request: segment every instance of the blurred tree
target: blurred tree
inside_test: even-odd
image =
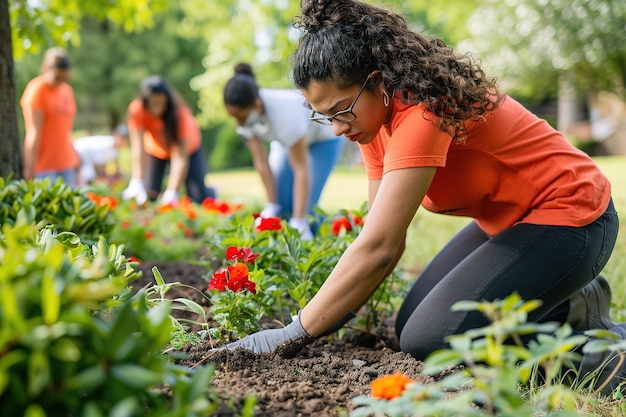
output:
[[[506,82],[507,89],[519,92],[525,96],[545,97],[547,92],[556,93],[558,75],[565,74],[572,78],[579,91],[595,91],[604,90],[616,93],[626,99],[626,2],[622,0],[510,0],[503,2],[496,0],[484,0],[471,18],[469,26],[473,44],[480,53]]]
[[[0,176],[5,177],[12,174],[16,178],[21,178],[21,157],[16,118],[15,86],[13,56],[20,59],[26,51],[34,53],[53,45],[79,44],[78,31],[82,16],[93,16],[100,19],[107,18],[116,24],[120,24],[128,31],[137,31],[153,25],[153,15],[166,9],[168,2],[164,0],[127,0],[123,1],[103,0],[82,1],[78,0],[40,0],[36,1],[26,0],[1,0],[0,5],[0,31],[2,42],[0,48],[0,134]]]

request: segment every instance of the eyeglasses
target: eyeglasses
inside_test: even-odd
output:
[[[332,125],[334,120],[341,122],[346,123],[354,121],[357,117],[352,111],[358,99],[368,83],[371,78],[372,74],[370,74],[360,88],[355,98],[348,108],[337,112],[331,116],[326,116],[316,112],[313,110],[309,120],[322,124],[327,125]]]

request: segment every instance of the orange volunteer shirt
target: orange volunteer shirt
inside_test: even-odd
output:
[[[145,130],[143,144],[145,152],[157,158],[165,160],[169,160],[171,156],[171,151],[167,148],[164,133],[164,125],[163,121],[144,110],[141,99],[135,99],[130,104],[128,110],[128,125],[130,130]],[[201,133],[195,118],[188,107],[179,104],[178,109],[178,135],[180,139],[188,141],[188,151],[191,155],[200,148],[201,142]]]
[[[392,120],[384,126],[370,144],[360,145],[369,179],[380,179],[387,172],[398,169],[423,166],[439,167],[422,205],[433,212],[474,218],[479,226],[491,236],[519,223],[565,226],[584,226],[598,218],[608,207],[611,194],[610,183],[590,157],[570,144],[561,134],[510,97],[506,97],[494,112],[486,114],[483,121],[467,122],[467,138],[464,143],[453,142],[450,136],[438,130],[428,118],[423,106],[405,105],[396,97]]]
[[[24,113],[25,127],[27,131],[34,128],[32,118],[27,115],[30,111],[39,110],[44,114],[39,151],[35,163],[35,174],[47,171],[63,171],[77,167],[81,164],[79,158],[73,147],[71,137],[74,119],[77,109],[72,87],[68,83],[63,83],[57,86],[52,86],[46,82],[42,76],[37,76],[28,83],[19,102]]]

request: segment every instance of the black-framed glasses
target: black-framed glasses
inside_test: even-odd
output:
[[[357,117],[352,111],[358,99],[363,91],[370,80],[373,74],[369,74],[367,78],[363,84],[360,88],[356,96],[353,101],[347,109],[336,112],[333,116],[326,116],[319,113],[313,110],[309,120],[322,124],[327,125],[332,125],[334,120],[341,122],[346,123],[354,121]]]

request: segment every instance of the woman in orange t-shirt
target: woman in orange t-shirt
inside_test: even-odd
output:
[[[215,190],[205,185],[206,165],[201,146],[201,133],[194,116],[189,109],[161,76],[150,76],[141,81],[140,96],[130,103],[127,116],[131,149],[131,180],[122,195],[124,199],[134,198],[139,204],[143,204],[147,198],[154,200],[160,195],[167,165],[170,165],[169,176],[166,188],[161,197],[161,204],[178,204],[178,189],[184,181],[188,196],[194,201],[200,203],[207,197],[215,198]]]
[[[499,90],[494,79],[486,75],[470,54],[457,54],[440,39],[423,36],[410,30],[404,17],[366,3],[352,0],[304,0],[299,25],[305,32],[293,57],[293,80],[313,110],[311,120],[333,125],[335,135],[343,135],[360,146],[369,180],[369,212],[360,235],[347,249],[319,291],[286,328],[256,333],[227,346],[230,350],[239,347],[267,353],[288,340],[305,343],[336,328],[365,302],[396,265],[404,249],[406,232],[419,207],[442,214],[463,216],[473,219],[434,258],[416,280],[397,313],[396,332],[401,350],[421,359],[446,346],[447,337],[488,325],[488,320],[477,312],[451,311],[457,301],[501,300],[516,291],[524,300],[540,300],[542,304],[528,315],[530,321],[568,323],[578,332],[595,328],[609,329],[626,340],[626,323],[616,324],[609,319],[610,289],[605,279],[598,276],[613,250],[618,230],[618,218],[611,199],[610,183],[590,157],[573,147],[560,133]],[[612,363],[598,379],[603,393],[610,393],[626,376],[626,365],[620,367],[615,354],[583,356],[582,372],[596,370],[606,359]]]
[[[48,177],[54,179],[61,177],[67,185],[75,186],[76,169],[80,163],[79,158],[73,147],[71,136],[76,109],[76,105],[72,87],[67,83],[70,71],[70,60],[65,50],[58,47],[53,47],[46,51],[41,68],[41,74],[30,81],[27,85],[20,100],[25,124],[24,159],[23,176],[26,180]]]

